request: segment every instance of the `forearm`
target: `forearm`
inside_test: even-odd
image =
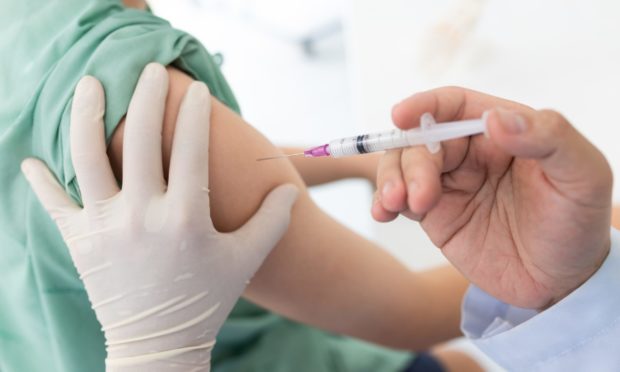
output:
[[[373,153],[360,156],[340,158],[330,158],[332,157],[310,159],[303,157],[294,157],[288,158],[292,163],[308,186],[312,186],[349,178],[361,178],[366,179],[374,183],[377,168],[380,157],[379,153]],[[304,148],[292,147],[282,147],[281,150],[286,154],[294,154],[303,152]]]
[[[620,229],[620,205],[613,207],[612,222],[612,227],[613,225],[616,229]]]
[[[301,200],[297,207],[303,211],[303,217],[293,223],[286,236],[268,258],[246,293],[249,299],[291,318],[329,330],[350,335],[389,346],[414,350],[424,349],[436,343],[459,336],[460,302],[467,285],[464,279],[452,268],[443,268],[415,274],[380,248],[350,231],[311,205],[309,200]]]

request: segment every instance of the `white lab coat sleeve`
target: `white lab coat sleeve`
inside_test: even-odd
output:
[[[620,337],[620,232],[612,229],[612,242],[610,254],[600,269],[585,283],[564,299],[546,310],[541,312],[513,307],[494,298],[475,286],[470,287],[464,299],[462,311],[462,331],[478,347],[500,365],[511,371],[595,371],[599,372],[620,371],[620,348],[618,344]]]

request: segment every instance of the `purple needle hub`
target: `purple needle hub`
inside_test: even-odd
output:
[[[306,157],[322,157],[329,156],[331,155],[329,149],[329,144],[325,144],[325,145],[318,146],[304,151],[305,158]]]

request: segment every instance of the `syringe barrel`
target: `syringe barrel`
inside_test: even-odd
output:
[[[329,142],[329,151],[331,156],[335,158],[381,151],[388,149],[409,146],[405,132],[395,129],[393,130],[377,133],[343,138]]]
[[[453,139],[478,134],[484,132],[484,122],[480,119],[462,121],[438,124],[424,130],[417,128],[405,131],[395,129],[383,132],[376,133],[343,138],[332,141],[328,144],[331,156],[336,158],[341,157],[381,151],[392,149],[421,145]]]

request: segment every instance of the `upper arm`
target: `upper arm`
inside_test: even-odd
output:
[[[257,210],[262,200],[271,189],[282,183],[293,183],[302,189],[303,183],[290,162],[256,162],[256,158],[272,154],[278,151],[259,133],[241,119],[238,115],[214,98],[211,116],[210,149],[210,156],[209,160],[211,208],[212,217],[217,230],[226,232],[237,229]],[[168,67],[170,83],[163,126],[162,139],[163,162],[166,175],[168,168],[178,111],[186,90],[193,80],[185,74],[174,68]],[[124,124],[123,120],[113,135],[110,144],[109,153],[116,176],[122,179],[122,151]]]

